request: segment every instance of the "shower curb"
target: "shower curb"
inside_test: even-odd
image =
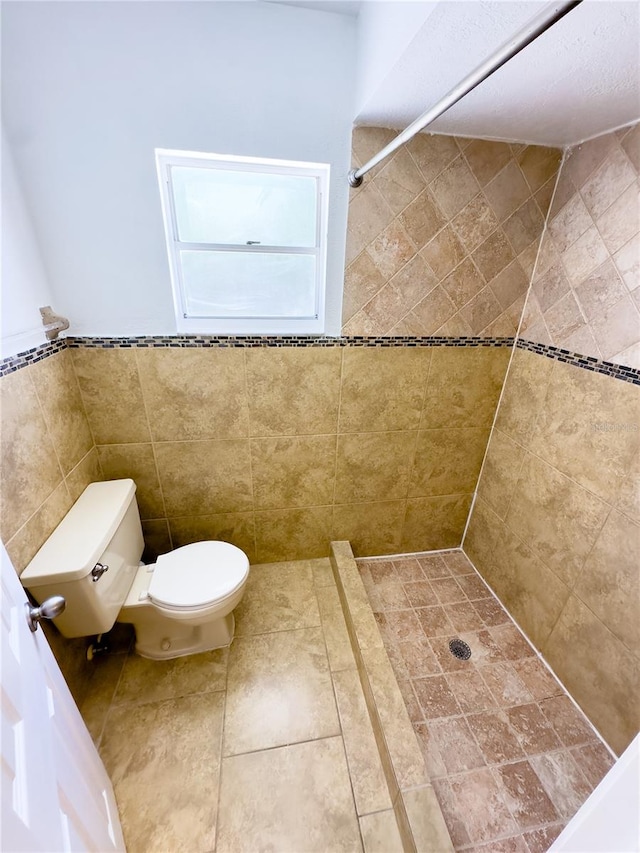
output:
[[[381,636],[349,542],[331,542],[330,560],[369,716],[379,753],[400,836],[405,853],[453,853],[454,849],[443,816],[428,775],[423,756]]]

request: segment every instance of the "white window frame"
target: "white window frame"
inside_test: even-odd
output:
[[[328,212],[330,166],[326,164],[159,149],[155,150],[156,159],[177,329],[177,333],[225,335],[316,335],[325,333],[326,256],[327,252]],[[281,246],[224,245],[209,243],[187,243],[179,240],[171,182],[171,170],[173,166],[253,172],[314,177],[317,182],[317,231],[315,248],[305,248]],[[187,312],[180,263],[180,250],[185,248],[207,251],[266,252],[314,254],[316,260],[315,311],[312,317],[258,317],[236,318],[212,317],[190,317]]]

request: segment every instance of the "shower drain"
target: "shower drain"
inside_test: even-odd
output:
[[[454,639],[449,642],[449,648],[452,654],[457,658],[461,660],[468,660],[471,656],[471,648],[467,643],[460,639]]]

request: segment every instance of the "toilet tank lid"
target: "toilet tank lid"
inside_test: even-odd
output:
[[[27,589],[50,584],[54,580],[61,582],[75,581],[89,574],[110,542],[135,495],[136,485],[132,479],[121,479],[90,484],[20,575],[21,582]]]

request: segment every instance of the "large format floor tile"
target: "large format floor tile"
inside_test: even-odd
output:
[[[96,660],[93,674],[84,699],[79,707],[84,721],[96,746],[99,746],[106,719],[127,658],[125,654],[113,654]]]
[[[214,848],[220,761],[220,744],[223,720],[224,696],[221,692],[141,705],[133,709],[129,705],[111,710],[102,739],[101,754],[114,787],[127,848],[134,853],[153,851],[160,853],[206,853]]]
[[[340,730],[322,628],[305,629],[237,638],[231,647],[229,661],[224,746],[224,755],[231,755],[340,734]]]
[[[320,618],[318,605],[314,591],[314,568],[317,561],[302,561],[263,564],[251,567],[250,573],[243,599],[235,611],[236,627],[236,637],[302,628],[320,626]]]
[[[333,737],[276,749],[235,756],[223,759],[221,783],[217,853],[255,853],[260,850],[276,853],[349,853],[362,850],[359,829],[353,801],[342,739]]]
[[[387,810],[362,817],[360,821],[360,825],[365,853],[403,853],[404,849],[393,810]]]
[[[384,768],[390,759],[399,780],[409,788],[427,785],[423,765],[415,765],[416,752],[408,748],[414,735],[399,694],[394,705],[387,689],[394,679],[366,594],[353,567],[353,575],[362,594],[355,611],[357,633],[372,669],[373,689],[384,706],[389,754],[384,764],[368,712],[330,560],[314,560],[253,566],[245,600],[236,613],[238,631],[230,648],[166,661],[145,660],[132,653],[99,659],[82,708],[113,782],[129,853],[199,853],[257,851],[280,853],[361,851],[387,853],[402,848]],[[387,564],[395,585],[406,586],[416,606],[438,599],[416,559]],[[548,710],[561,722],[575,759],[564,764],[588,767],[591,775],[598,775],[604,758],[577,737],[566,708],[555,705]],[[410,828],[426,839],[424,849],[446,849],[433,839],[443,828],[422,801],[433,795],[428,785],[416,793]],[[422,633],[422,622],[389,621],[405,640],[408,667],[416,661],[409,628]],[[466,565],[435,561],[433,572],[449,578],[465,574]],[[572,792],[560,791],[555,795],[570,804]],[[473,595],[479,590],[463,580],[461,586]],[[554,765],[542,765],[541,770],[550,779]],[[416,672],[405,675],[409,692]],[[434,652],[429,665],[441,672]],[[542,690],[533,671],[525,675]],[[421,651],[431,648],[423,633]],[[448,604],[416,609],[444,610]],[[385,566],[375,576],[385,581]],[[425,722],[416,698],[418,720]]]
[[[159,661],[147,659],[134,655],[129,656],[124,667],[113,701],[115,705],[130,704],[139,704],[177,698],[182,696],[225,690],[226,680],[228,649],[219,649],[213,651],[166,660]]]

